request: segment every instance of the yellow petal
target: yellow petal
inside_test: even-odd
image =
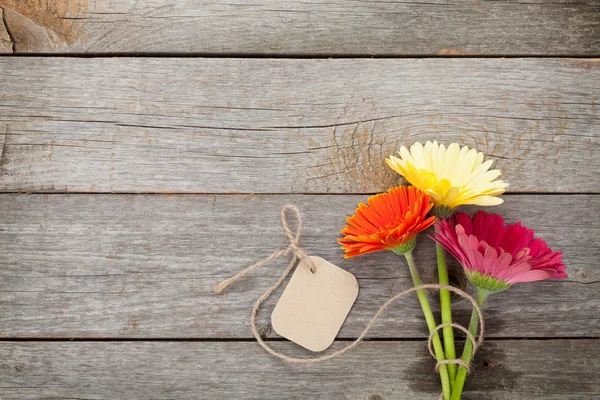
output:
[[[415,143],[408,149],[402,145],[398,157],[390,156],[386,161],[387,165],[402,176],[410,183],[416,187],[428,193],[436,206],[445,205],[454,208],[463,204],[490,205],[502,204],[503,200],[495,197],[505,192],[508,183],[501,180],[496,180],[500,175],[500,170],[490,170],[493,164],[492,160],[484,161],[484,154],[466,146],[460,147],[458,143],[451,143],[448,147],[435,141],[427,141],[424,145],[419,142]]]
[[[420,142],[418,142],[411,146],[411,155],[412,155],[415,162],[415,167],[418,169],[425,169],[427,168],[424,155],[424,149]]]
[[[458,143],[453,143],[448,146],[444,160],[444,164],[443,169],[442,178],[446,179],[451,180],[453,176],[457,166],[457,162],[458,154],[460,150]]]
[[[502,204],[504,201],[502,198],[489,196],[480,196],[465,204],[470,204],[484,206],[490,206]]]

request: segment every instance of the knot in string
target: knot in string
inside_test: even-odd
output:
[[[302,217],[298,208],[294,205],[287,204],[281,209],[281,220],[282,226],[289,241],[288,250],[292,252],[301,260],[307,263],[312,273],[316,273],[316,267],[313,262],[303,249],[299,245],[299,239],[302,228]],[[288,224],[286,212],[291,209],[296,214],[297,228],[295,237]]]
[[[282,283],[293,267],[297,259],[304,261],[309,267],[311,272],[316,272],[316,267],[313,262],[303,249],[299,245],[299,240],[302,228],[302,217],[300,211],[295,205],[287,204],[281,209],[281,222],[285,233],[289,241],[289,245],[285,249],[277,251],[264,259],[239,272],[232,277],[223,281],[214,288],[214,292],[218,294],[239,279],[256,269],[286,254],[293,253],[294,256],[283,277],[276,285],[273,291]],[[297,229],[295,235],[292,231],[287,220],[287,210],[291,210],[295,213],[297,221]]]
[[[445,289],[467,299],[472,305],[478,316],[480,326],[479,335],[477,339],[464,327],[454,323],[437,325],[430,334],[428,340],[428,349],[432,356],[437,359],[433,347],[433,340],[441,328],[451,326],[464,332],[473,345],[473,356],[482,343],[484,336],[484,322],[481,310],[474,298],[465,292],[453,286],[434,284],[424,284],[408,289],[396,294],[381,306],[355,341],[337,351],[322,356],[311,358],[299,358],[289,357],[274,350],[266,344],[260,335],[256,326],[256,316],[261,305],[282,284],[293,269],[299,259],[304,261],[312,272],[316,271],[314,263],[306,253],[299,245],[299,239],[302,227],[302,218],[299,210],[296,206],[287,204],[283,207],[281,213],[281,223],[290,243],[287,248],[278,251],[260,261],[241,271],[232,277],[222,282],[215,287],[214,291],[218,294],[234,282],[255,269],[268,263],[281,256],[291,253],[295,255],[278,281],[257,299],[253,307],[250,319],[251,330],[259,345],[272,355],[288,362],[304,364],[319,362],[335,358],[354,348],[364,339],[371,328],[384,311],[399,299],[411,293],[427,289]],[[435,367],[436,372],[442,364],[455,364],[465,367],[469,374],[471,366],[466,361],[459,359],[440,360]],[[295,236],[288,224],[286,215],[288,210],[292,210],[296,215],[298,227]]]
[[[439,330],[445,327],[452,327],[460,330],[466,334],[467,338],[472,344],[472,357],[474,356],[477,350],[481,345],[483,341],[483,337],[484,321],[481,315],[481,311],[475,302],[474,306],[478,313],[480,325],[480,334],[478,339],[476,340],[473,334],[463,326],[455,323],[443,323],[436,326],[429,335],[428,342],[428,350],[433,357],[436,358],[433,346],[433,339]],[[469,375],[471,371],[470,364],[461,359],[450,359],[446,360],[442,360],[437,363],[435,367],[436,372],[439,371],[440,365],[451,364],[456,364],[464,367]]]

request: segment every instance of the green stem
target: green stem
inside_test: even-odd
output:
[[[425,292],[422,289],[417,291],[417,295],[422,308],[423,313],[425,317],[429,332],[433,331],[437,325],[432,312]],[[449,400],[451,394],[450,383],[447,366],[446,364],[441,364],[439,370],[444,400]],[[404,254],[407,260],[413,281],[414,285],[418,286],[422,284],[412,256],[412,250]],[[433,338],[433,346],[437,361],[439,362],[445,359],[442,345],[439,336],[436,331]]]
[[[467,369],[462,365],[458,370],[457,376],[453,386],[452,400],[460,400],[467,373]],[[479,320],[477,312],[473,307],[469,328],[470,333],[475,337],[477,336],[478,324]],[[470,363],[472,355],[473,345],[471,341],[467,339],[463,351],[462,358],[465,362]],[[481,308],[489,292],[479,289],[478,290],[477,305]]]
[[[452,318],[450,292],[445,289],[440,289],[440,297],[441,319],[443,324],[448,324],[452,323]],[[437,242],[436,247],[438,268],[439,284],[442,285],[449,285],[449,278],[445,258],[445,252],[442,246]],[[445,355],[447,359],[456,359],[455,342],[454,337],[453,326],[442,327]],[[456,376],[457,366],[454,364],[449,364],[448,367],[449,376],[452,389]]]

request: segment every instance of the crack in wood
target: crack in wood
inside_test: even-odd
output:
[[[0,40],[6,43],[7,43],[10,48],[10,50],[9,54],[14,54],[15,50],[15,41],[13,36],[8,26],[5,15],[4,8],[0,6],[0,18],[2,22],[3,27],[6,34],[4,38],[0,36]],[[2,34],[1,30],[0,34]],[[7,41],[6,35],[8,39]]]
[[[10,135],[9,130],[8,123],[5,127],[5,132],[1,150],[0,155],[0,171],[3,171],[5,163],[5,153],[7,144],[6,143],[8,139],[9,133]]]

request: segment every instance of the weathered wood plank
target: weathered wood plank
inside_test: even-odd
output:
[[[10,35],[6,29],[6,27],[4,24],[0,24],[0,54],[9,53],[13,53],[13,42]],[[0,6],[0,21],[4,21],[4,11]]]
[[[1,342],[0,347],[0,378],[3,399],[71,398],[100,399],[110,398],[149,399],[177,398],[182,399],[338,399],[382,400],[437,399],[439,395],[439,383],[433,371],[434,363],[426,351],[424,342],[367,342],[341,357],[327,362],[302,366],[287,364],[269,355],[255,343],[149,342]],[[597,398],[599,393],[600,340],[488,341],[474,360],[475,370],[467,381],[464,399],[513,399],[536,398],[552,400]],[[308,356],[291,343],[273,343],[274,347],[291,355]]]
[[[287,203],[297,204],[304,214],[305,226],[301,242],[309,253],[322,256],[357,275],[360,287],[359,298],[339,336],[345,338],[357,337],[373,314],[391,295],[412,285],[405,263],[388,251],[346,261],[336,241],[345,219],[366,196],[315,196],[89,195],[36,195],[0,194],[0,328],[2,336],[50,338],[63,337],[99,338],[124,337],[149,338],[251,338],[248,320],[252,304],[281,273],[287,261],[282,260],[243,279],[222,295],[213,295],[213,285],[286,245],[279,219],[280,208]],[[600,336],[600,321],[595,317],[600,303],[600,274],[596,265],[600,255],[600,224],[597,218],[580,218],[600,206],[600,195],[510,195],[504,205],[493,208],[511,221],[519,220],[532,227],[553,247],[563,251],[570,276],[569,280],[519,285],[491,297],[486,307],[488,337],[581,337]],[[412,297],[401,301],[386,313],[371,332],[370,337],[391,338],[423,338],[426,334],[417,299]],[[434,245],[428,238],[422,237],[415,257],[425,277],[435,274]],[[262,330],[273,338],[268,325],[276,296],[266,304],[258,319]],[[458,301],[455,307],[456,318],[466,324],[470,311],[465,301]]]
[[[550,59],[347,59],[325,60],[213,59],[145,59],[1,58],[0,133],[5,136],[1,162],[0,191],[94,192],[309,193],[371,192],[385,189],[401,180],[384,165],[383,159],[403,144],[431,139],[462,142],[497,158],[511,191],[600,192],[600,159],[595,151],[599,146],[600,61],[596,60]]]
[[[596,0],[579,2],[546,0],[522,2],[505,1],[481,2],[442,1],[425,3],[398,1],[377,2],[362,0],[305,1],[259,0],[231,3],[212,0],[186,0],[174,2],[167,0],[149,0],[142,3],[132,0],[116,2],[108,0],[49,0],[39,1],[1,0],[0,5],[7,11],[4,23],[15,38],[15,52],[20,53],[194,53],[241,54],[440,55],[598,55],[600,51],[600,3]]]

